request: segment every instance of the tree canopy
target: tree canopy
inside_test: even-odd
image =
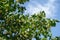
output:
[[[49,28],[56,26],[56,22],[60,22],[59,21],[54,19],[46,18],[45,12],[43,11],[42,11],[37,14],[31,15],[32,16],[22,14],[25,12],[23,11],[27,9],[23,6],[21,6],[25,4],[24,3],[30,0],[0,0],[0,36],[2,39],[3,40],[3,39],[10,40],[32,40],[32,38],[36,38],[36,40],[47,40],[49,36],[49,38],[50,40],[52,36],[51,31],[51,29]],[[16,13],[16,11],[17,11],[17,12]],[[44,37],[41,37],[42,36]]]

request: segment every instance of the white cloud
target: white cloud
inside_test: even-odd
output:
[[[32,14],[39,12],[43,10],[46,12],[46,17],[54,17],[55,15],[54,16],[55,8],[55,4],[54,6],[55,0],[48,0],[48,4],[47,2],[44,6],[37,2],[39,0],[31,0],[29,4],[28,2],[27,9],[25,12]]]

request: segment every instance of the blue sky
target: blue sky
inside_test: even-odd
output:
[[[43,10],[46,12],[46,17],[51,18],[57,19],[60,20],[60,0],[30,0],[30,1],[25,4],[25,5],[27,9],[25,12],[26,14],[26,12],[32,14],[36,13],[36,15],[38,11],[39,12]],[[57,23],[56,27],[52,27],[51,29],[53,37],[54,36],[60,36],[60,23]]]

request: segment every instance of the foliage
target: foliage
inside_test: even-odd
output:
[[[32,16],[26,15],[23,14],[23,13],[25,9],[26,8],[20,5],[23,5],[26,1],[30,1],[28,0],[0,0],[0,37],[1,37],[7,40],[31,40],[32,38],[36,38],[38,40],[47,40],[48,36],[51,40],[51,36],[52,36],[50,28],[56,26],[56,22],[60,22],[58,20],[46,18],[45,12],[43,11],[37,14],[31,15]],[[43,37],[44,38],[41,37],[42,35]],[[17,12],[15,11],[18,10]]]
[[[60,36],[55,36],[55,37],[50,40],[60,40]]]

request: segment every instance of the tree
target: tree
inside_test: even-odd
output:
[[[0,0],[0,16],[1,14],[0,19],[0,37],[7,40],[31,40],[32,38],[36,38],[36,40],[47,40],[48,36],[50,40],[51,39],[51,35],[52,36],[50,28],[56,26],[56,22],[60,22],[58,20],[46,18],[45,12],[44,11],[40,12],[36,15],[36,14],[29,16],[30,15],[26,15],[22,14],[25,12],[23,11],[27,9],[21,5],[24,5],[24,3],[30,0]],[[17,13],[16,11],[17,9]],[[44,37],[41,37],[42,36]]]

